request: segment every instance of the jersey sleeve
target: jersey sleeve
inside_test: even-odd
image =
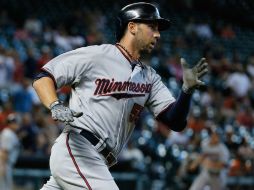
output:
[[[148,108],[154,115],[156,117],[172,103],[175,101],[175,98],[174,98],[169,90],[161,80],[161,77],[154,71],[156,70],[151,69],[151,76],[153,83],[152,81],[152,86],[150,94],[148,100],[146,104]]]
[[[42,70],[48,72],[54,79],[56,83],[57,88],[59,88],[65,85],[74,85],[74,84],[79,82],[84,76],[85,78],[85,74],[91,67],[91,60],[92,55],[90,51],[89,53],[89,48],[79,48],[79,49],[68,52],[60,55],[56,57],[50,61],[45,65],[42,68]]]

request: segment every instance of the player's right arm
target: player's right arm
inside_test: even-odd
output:
[[[33,86],[41,101],[45,106],[51,110],[53,120],[58,120],[64,122],[72,122],[74,121],[73,117],[78,117],[82,116],[83,112],[75,112],[71,110],[67,107],[62,104],[58,99],[56,90],[56,86],[54,81],[51,77],[49,73],[42,71],[37,77],[34,82]]]
[[[33,86],[36,92],[44,106],[47,106],[45,107],[50,108],[50,105],[54,102],[58,100],[58,99],[57,95],[56,90],[53,79],[49,77],[45,76],[34,81]]]
[[[73,122],[75,117],[80,117],[82,114],[82,112],[76,112],[72,110],[68,107],[64,106],[62,102],[58,100],[57,93],[57,89],[58,89],[66,85],[70,85],[73,86],[77,85],[90,67],[89,61],[90,57],[85,48],[79,48],[81,49],[74,50],[60,55],[56,57],[43,66],[40,73],[36,77],[33,83],[33,86],[41,101],[45,106],[51,110],[53,120],[58,120],[64,122]]]

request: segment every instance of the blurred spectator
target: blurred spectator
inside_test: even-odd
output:
[[[36,137],[36,142],[35,147],[36,147],[34,155],[39,156],[49,156],[50,152],[49,151],[49,146],[47,138],[45,134],[43,133],[38,133]]]
[[[50,47],[46,46],[42,46],[41,51],[41,55],[38,59],[37,64],[37,72],[39,72],[42,67],[53,58],[53,57]]]
[[[195,20],[192,16],[191,19],[190,17],[186,25],[185,26],[185,34],[188,36],[193,37],[194,34],[195,36],[196,32],[196,27]]]
[[[14,104],[14,109],[16,112],[27,113],[25,112],[30,112],[32,111],[33,103],[33,95],[29,89],[30,89],[31,81],[28,79],[23,79],[20,87],[14,92],[13,97]]]
[[[99,44],[103,43],[104,39],[103,34],[94,27],[91,27],[89,32],[87,36],[86,35],[87,41],[87,45],[99,45]]]
[[[17,134],[16,134],[20,126],[18,122],[18,120],[17,115],[13,114],[9,114],[7,118],[7,127],[1,132],[0,137],[0,190],[12,190],[13,188],[13,167],[17,160],[20,150],[20,143]]]
[[[169,147],[175,144],[180,146],[184,147],[188,144],[189,140],[189,137],[187,133],[186,134],[186,130],[179,132],[170,131],[168,138],[167,138],[165,143],[166,147]]]
[[[243,106],[242,105],[236,116],[236,120],[239,125],[242,125],[249,128],[253,128],[254,126],[254,120],[253,111],[251,107]]]
[[[57,31],[54,34],[54,42],[58,48],[59,48],[63,51],[61,52],[65,52],[71,50],[72,50],[72,46],[70,41],[69,36],[64,26],[59,26]]]
[[[228,175],[231,176],[243,176],[245,175],[245,171],[244,162],[242,158],[237,154],[236,154],[235,158],[231,159],[229,166],[229,168]]]
[[[229,175],[232,176],[253,176],[254,174],[253,170],[254,168],[254,151],[252,147],[250,145],[246,137],[246,136],[242,138],[242,141],[237,151],[236,156],[232,161],[230,166]]]
[[[187,48],[186,41],[185,43],[184,37],[183,39],[181,35],[177,35],[172,41],[172,45],[174,49],[183,49]]]
[[[8,115],[14,112],[13,108],[13,104],[12,104],[11,100],[7,100],[6,102],[3,102],[2,110],[0,110],[0,133],[1,131],[4,127],[6,127],[6,123]]]
[[[75,35],[77,36],[70,36],[70,40],[69,38],[70,42],[71,46],[72,44],[72,49],[81,48],[79,47],[85,46],[86,42],[84,38],[81,36]]]
[[[8,86],[13,80],[14,65],[14,63],[11,58],[6,56],[6,50],[4,48],[0,46],[0,88],[8,87]]]
[[[181,66],[179,62],[180,56],[176,54],[177,55],[172,55],[168,58],[166,62],[167,64],[167,68],[170,76],[175,76],[173,77],[177,79],[176,80],[180,82],[182,79],[182,71]]]
[[[196,106],[193,106],[193,108],[190,113],[189,115],[188,124],[187,122],[188,128],[192,129],[194,133],[199,133],[204,129],[205,129],[206,124],[204,116],[205,113],[203,112],[201,113],[200,107]]]
[[[50,151],[53,144],[53,139],[56,139],[59,134],[59,130],[58,126],[50,124],[48,121],[49,121],[49,116],[46,117],[40,114],[39,112],[38,115],[36,114],[35,122],[37,127],[37,136],[35,137],[36,141],[35,150],[35,155],[40,156],[48,156],[50,155]],[[51,126],[54,129],[50,129]]]
[[[24,28],[27,32],[28,31],[29,34],[33,36],[34,35],[38,35],[42,33],[42,25],[41,21],[37,18],[35,17],[37,16],[33,15],[26,19],[24,26]]]
[[[51,115],[45,115],[42,111],[41,113],[37,112],[37,113],[35,116],[34,120],[38,123],[39,120],[44,120],[40,122],[39,122],[41,126],[40,127],[43,134],[45,134],[45,135],[47,142],[48,146],[48,150],[46,151],[47,155],[49,155],[51,147],[54,143],[56,138],[58,137],[60,133],[63,129],[64,125],[58,122],[56,122],[52,119]]]
[[[54,40],[54,33],[55,33],[52,28],[48,25],[46,25],[45,27],[44,25],[44,30],[42,35],[44,36],[42,38],[46,45],[47,44],[52,44]]]
[[[20,83],[21,83],[24,77],[24,66],[22,61],[21,60],[19,55],[17,51],[13,50],[8,53],[12,56],[14,63],[15,67],[13,68],[15,68],[13,74],[13,82]]]
[[[184,29],[185,30],[186,38],[185,36],[186,40],[187,45],[188,43],[189,48],[190,48],[197,45],[199,42],[199,41],[196,30],[196,26],[195,19],[192,17],[191,17],[186,25]]]
[[[239,139],[237,135],[234,130],[232,125],[226,125],[225,128],[225,138],[224,140],[225,144],[229,149],[231,154],[233,155],[237,155],[237,152],[240,142],[238,142],[238,138]]]
[[[33,120],[33,119],[29,113],[25,113],[22,118],[22,123],[21,127],[19,131],[19,136],[22,143],[24,149],[22,153],[24,155],[33,155],[36,151],[37,147],[36,146],[36,138],[39,132],[39,130],[37,126],[35,124]]]
[[[24,75],[25,77],[30,79],[34,79],[34,78],[36,74],[37,69],[36,67],[37,61],[35,57],[35,50],[31,48],[27,50],[27,57],[25,61],[24,62]]]
[[[87,29],[87,33],[86,37],[87,41],[87,45],[97,45],[102,43],[105,41],[102,28],[103,28],[105,33],[107,30],[106,24],[105,17],[99,10],[95,11],[96,12],[95,16],[93,13],[95,13],[91,10],[87,10],[85,16],[86,22],[88,27]],[[98,23],[96,24],[93,23]]]
[[[10,26],[12,23],[11,18],[10,20],[9,14],[7,10],[1,9],[0,12],[0,27],[4,27],[2,28]]]
[[[212,106],[214,103],[214,98],[213,100],[214,94],[214,89],[212,88],[207,88],[206,91],[204,91],[201,95],[200,100],[200,104],[205,107]]]
[[[246,137],[243,137],[242,141],[239,147],[237,152],[239,156],[245,160],[254,160],[254,151],[252,147],[250,145]]]
[[[202,39],[211,39],[213,37],[213,33],[211,29],[209,24],[204,22],[199,22],[201,23],[196,24],[195,29],[197,36]]]
[[[235,37],[235,33],[233,29],[231,24],[226,24],[221,30],[221,34],[220,34],[222,38],[227,39],[234,39]]]
[[[193,180],[193,178],[197,176],[199,172],[199,166],[196,161],[199,159],[200,155],[200,151],[201,145],[200,147],[201,139],[200,133],[192,133],[192,134],[190,137],[189,142],[187,145],[185,150],[188,152],[187,155],[187,157],[182,161],[177,173],[177,177],[179,178],[182,188],[183,189],[188,189],[190,186]]]
[[[246,69],[248,73],[253,80],[254,76],[254,53],[252,53],[247,59],[247,63],[246,67],[248,67]]]
[[[123,161],[127,161],[131,162],[131,164],[134,169],[139,169],[143,168],[144,155],[143,155],[142,151],[135,146],[132,142],[128,142],[126,148],[124,148],[119,159]]]
[[[231,88],[236,96],[236,97],[241,98],[247,95],[251,87],[251,83],[249,78],[245,72],[244,71],[242,65],[238,64],[236,67],[236,70],[227,77],[226,84],[229,88]]]

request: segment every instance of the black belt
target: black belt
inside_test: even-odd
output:
[[[100,153],[104,156],[107,161],[107,164],[110,166],[114,165],[116,163],[116,159],[115,157],[107,146],[105,148],[100,151]],[[83,129],[80,133],[83,137],[87,139],[93,146],[96,146],[99,142],[100,141],[99,138],[98,138],[91,132]]]

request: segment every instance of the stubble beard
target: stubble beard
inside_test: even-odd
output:
[[[146,54],[150,54],[151,53],[153,49],[150,44],[151,43],[144,43],[144,41],[140,40],[136,42],[138,43],[137,44],[140,50],[140,55]]]

